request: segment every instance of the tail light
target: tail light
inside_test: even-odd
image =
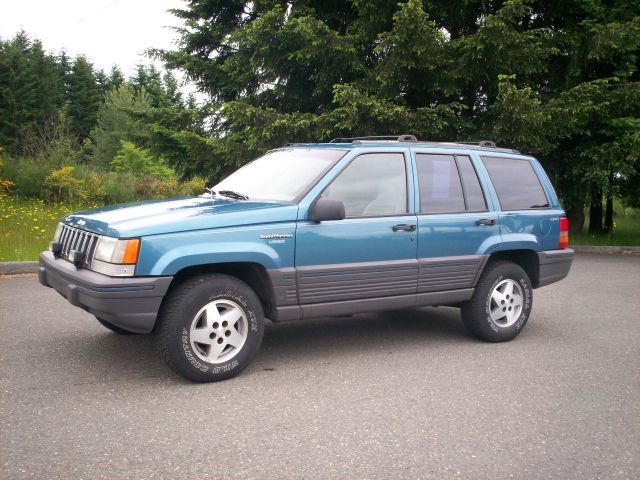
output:
[[[561,217],[559,220],[559,238],[558,249],[563,249],[567,248],[569,244],[568,219],[565,217]]]

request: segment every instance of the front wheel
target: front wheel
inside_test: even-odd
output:
[[[233,277],[216,274],[196,276],[187,280],[174,289],[166,300],[159,318],[156,331],[157,343],[160,352],[170,366],[182,376],[195,382],[211,382],[233,377],[242,371],[252,360],[260,347],[264,331],[264,318],[261,304],[254,291],[243,282]]]
[[[530,279],[525,271],[518,265],[511,262],[499,261],[489,265],[482,275],[477,285],[472,299],[463,305],[461,311],[464,324],[468,331],[477,338],[491,342],[500,342],[512,340],[521,332],[528,320],[532,306],[532,291]]]

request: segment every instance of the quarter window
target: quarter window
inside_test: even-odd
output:
[[[440,213],[465,211],[465,204],[462,187],[454,156],[450,155],[423,154],[416,153],[416,162],[420,192],[420,212],[425,213]]]
[[[467,156],[456,156],[457,161],[463,184],[467,210],[472,211],[486,211],[487,209],[485,198],[476,172],[470,158]]]
[[[406,171],[404,155],[399,153],[376,153],[372,154],[364,154],[354,159],[322,193],[323,197],[342,201],[345,206],[346,217],[389,216],[407,213],[407,192]]]
[[[487,169],[499,199],[502,210],[519,210],[549,207],[548,200],[536,173],[528,160],[497,157],[481,157]]]

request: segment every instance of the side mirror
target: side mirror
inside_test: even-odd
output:
[[[315,222],[319,222],[331,220],[343,220],[345,217],[345,207],[342,201],[321,197],[311,205],[309,213],[309,219]]]

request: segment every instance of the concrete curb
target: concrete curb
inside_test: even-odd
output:
[[[577,253],[587,253],[610,254],[640,254],[640,247],[634,246],[569,246]]]
[[[569,246],[577,253],[608,254],[640,254],[640,247],[636,246]],[[0,262],[0,275],[7,275],[31,273],[38,273],[38,261],[19,261],[17,262]]]
[[[38,261],[19,261],[17,262],[0,262],[0,275],[8,275],[30,273],[38,273]]]

